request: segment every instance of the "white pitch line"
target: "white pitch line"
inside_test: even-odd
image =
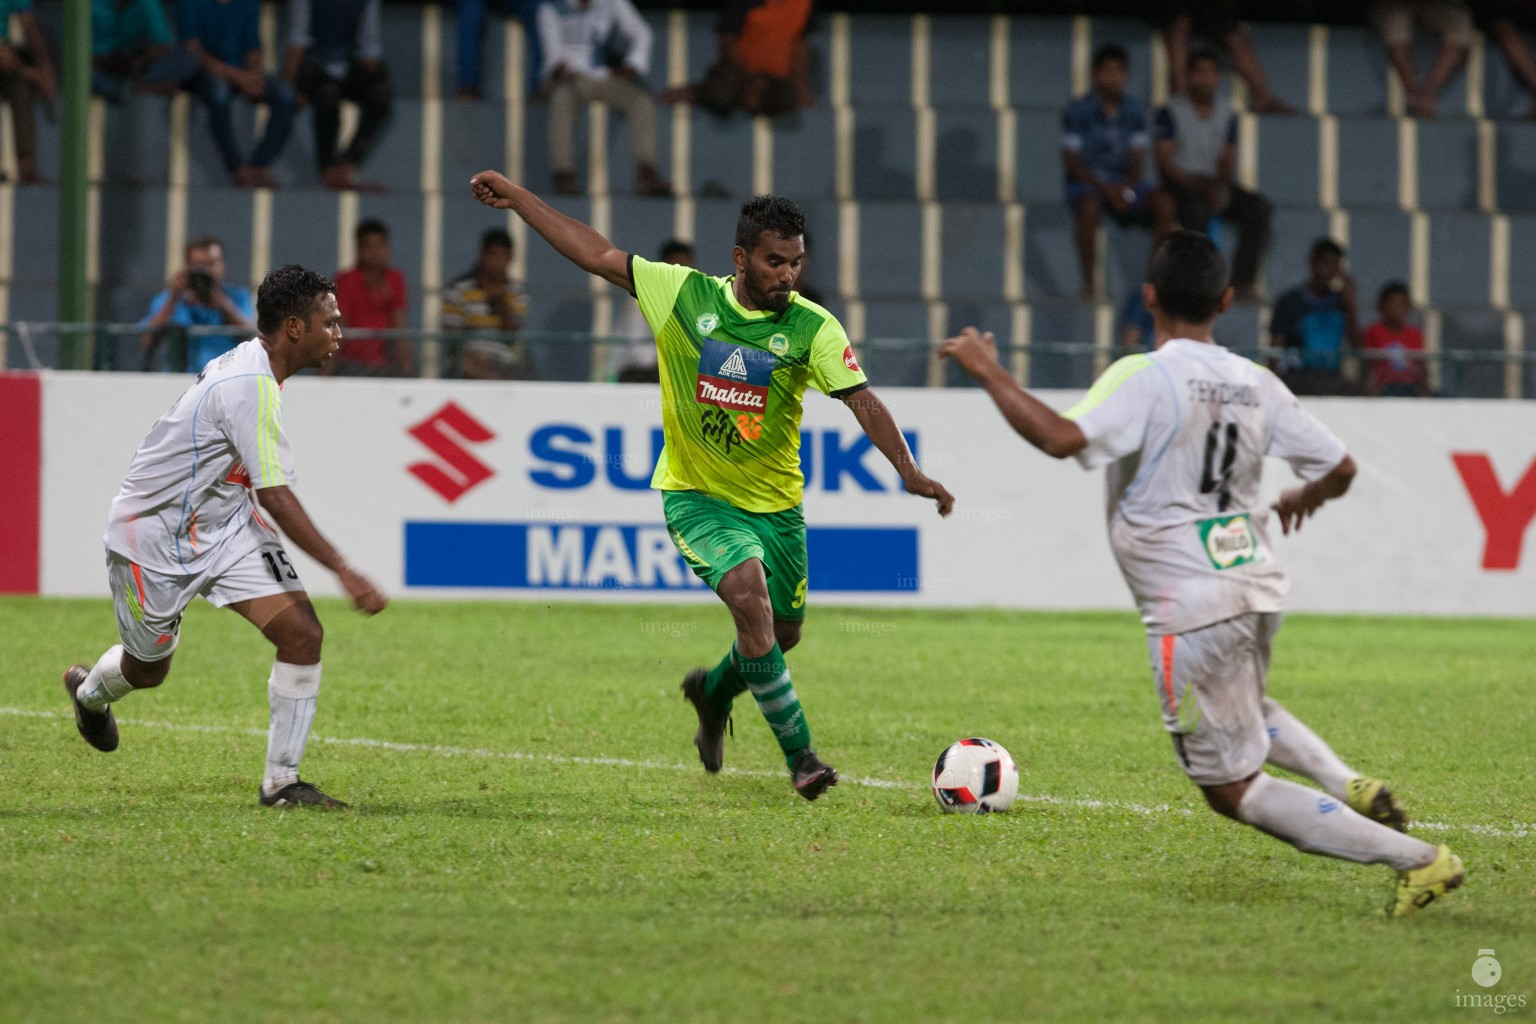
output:
[[[418,744],[359,737],[310,736],[310,742],[409,753],[422,753],[451,757],[538,762],[551,764],[603,766],[668,771],[697,771],[694,765],[611,757],[589,757],[496,750],[436,744]],[[1191,815],[1191,809],[1164,804],[1146,805],[1110,800],[1072,798],[1020,793],[1016,799],[1021,802],[1093,810],[1119,811],[1149,816],[1159,814]],[[1431,831],[1453,831],[1500,838],[1523,838],[1536,834],[1536,824],[1507,828],[1482,824],[1457,824],[1433,821],[1414,821],[1413,828]],[[139,719],[120,719],[120,724],[177,731],[266,737],[266,729]],[[868,777],[842,776],[842,782],[869,788],[918,791],[927,788],[915,783]],[[0,715],[56,719],[71,718],[59,712],[0,706]],[[726,768],[721,773],[752,778],[779,778],[781,773],[757,770]]]

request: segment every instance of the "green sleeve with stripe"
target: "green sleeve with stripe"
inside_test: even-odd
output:
[[[222,428],[244,464],[254,489],[291,485],[292,475],[290,451],[280,423],[280,390],[275,378],[264,373],[244,378],[251,382],[248,386],[226,385],[218,390],[223,400],[221,414]]]
[[[1132,354],[1119,359],[1104,372],[1080,401],[1062,414],[1065,418],[1076,420],[1101,405],[1135,374],[1151,366],[1151,359],[1146,354]]]
[[[867,378],[858,364],[845,331],[839,322],[827,313],[826,318],[811,343],[809,359],[811,373],[810,382],[816,389],[826,394],[835,396],[855,390],[867,384]]]
[[[630,260],[630,271],[634,294],[653,335],[659,334],[671,315],[679,293],[689,276],[700,272],[685,266],[653,262],[631,255]]]
[[[1093,468],[1140,450],[1145,441],[1149,419],[1157,399],[1157,385],[1160,375],[1143,372],[1155,365],[1147,355],[1139,354],[1125,357],[1113,364],[1095,383],[1084,398],[1062,415],[1078,424],[1088,444],[1076,456],[1082,467]]]

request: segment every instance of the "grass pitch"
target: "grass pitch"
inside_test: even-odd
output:
[[[103,756],[78,740],[58,679],[67,663],[94,659],[114,636],[107,602],[0,599],[0,1022],[86,1022],[877,1021],[1468,1020],[1493,1011],[1457,1006],[1458,993],[1526,995],[1522,1016],[1536,1012],[1535,635],[1529,622],[1295,617],[1278,638],[1271,691],[1358,767],[1391,780],[1429,840],[1450,842],[1470,867],[1467,887],[1410,921],[1379,920],[1391,872],[1311,857],[1212,815],[1179,771],[1160,725],[1141,632],[1132,614],[918,613],[816,607],[790,663],[819,750],[846,779],[814,806],[794,796],[770,733],[748,700],[739,702],[724,775],[707,778],[693,757],[693,718],[676,687],[687,667],[716,661],[730,640],[721,607],[399,603],[371,622],[326,602],[325,684],[304,774],[354,806],[345,814],[283,813],[257,807],[269,648],[235,615],[193,605],[169,683],[118,704],[123,748]],[[1021,798],[1009,815],[941,816],[925,785],[934,756],[953,739],[975,733],[1003,742],[1021,764]],[[1504,980],[1483,991],[1469,974],[1479,949],[1496,949]]]

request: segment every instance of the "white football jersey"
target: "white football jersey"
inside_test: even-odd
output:
[[[1247,612],[1282,612],[1288,589],[1286,574],[1269,545],[1266,528],[1269,510],[1260,505],[1260,482],[1265,456],[1280,456],[1305,480],[1319,479],[1338,465],[1348,452],[1342,442],[1305,409],[1272,371],[1213,344],[1176,338],[1150,354],[1125,357],[1111,366],[1078,405],[1064,414],[1078,423],[1089,443],[1077,457],[1086,469],[1105,465],[1110,543],[1150,634],[1184,633]]]
[[[154,424],[133,458],[126,478],[111,507],[105,538],[108,548],[146,569],[169,575],[195,575],[218,563],[241,556],[261,538],[245,527],[257,513],[251,490],[293,484],[292,455],[280,421],[280,390],[261,341],[252,339],[209,363],[179,400]]]

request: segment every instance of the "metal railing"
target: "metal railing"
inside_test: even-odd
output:
[[[577,332],[527,330],[519,332],[382,329],[350,334],[347,341],[378,339],[390,343],[406,339],[413,376],[432,378],[603,382],[617,379],[624,351],[649,345],[634,339]],[[60,355],[83,350],[85,368],[101,371],[184,372],[192,368],[187,356],[203,338],[244,340],[223,327],[166,327],[152,333],[135,324],[31,322],[0,323],[0,370],[79,368],[64,366]],[[1425,363],[1429,393],[1444,397],[1497,398],[1536,397],[1536,352],[1457,348],[1435,352],[1345,351],[1345,380],[1363,381],[1373,360],[1408,359]],[[1020,381],[1039,388],[1085,388],[1112,361],[1127,350],[1086,342],[1034,342],[1027,345],[1000,345],[1000,357]],[[923,338],[871,337],[853,345],[862,364],[875,382],[892,386],[962,386],[969,383],[963,372],[936,359],[934,343]],[[1228,344],[1230,350],[1259,362],[1282,361],[1296,350]],[[348,363],[340,369],[346,375],[404,376],[387,365],[372,370]],[[1340,393],[1364,394],[1363,386],[1347,384]]]

